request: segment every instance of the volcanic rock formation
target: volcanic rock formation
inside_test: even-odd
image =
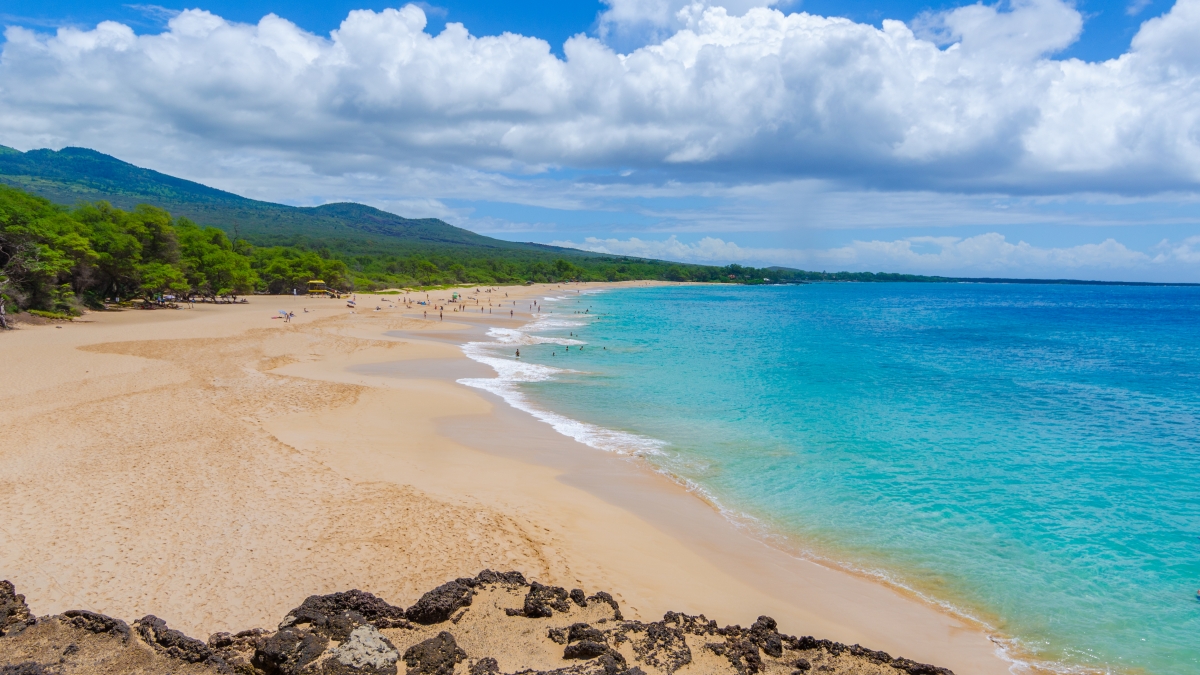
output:
[[[129,675],[210,673],[252,675],[719,675],[953,675],[951,671],[852,645],[778,633],[775,620],[762,616],[750,627],[720,626],[704,617],[669,612],[658,622],[625,621],[613,596],[601,591],[593,595],[527,581],[520,573],[484,571],[474,578],[460,578],[433,589],[405,611],[361,590],[310,597],[287,614],[276,630],[252,629],[233,634],[216,632],[206,643],[169,628],[164,620],[148,615],[131,626],[120,620],[79,609],[36,619],[11,583],[0,580],[0,675]]]

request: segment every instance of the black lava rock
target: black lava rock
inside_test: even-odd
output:
[[[269,675],[297,675],[302,669],[321,655],[328,644],[328,639],[311,631],[289,627],[281,630],[274,635],[264,640],[256,650],[251,662],[257,668]]]
[[[569,596],[571,600],[581,607],[586,607],[587,605],[585,592],[581,589],[574,589],[570,591]]]
[[[411,607],[405,613],[408,620],[425,625],[438,623],[448,620],[459,608],[471,605],[474,593],[473,588],[462,580],[455,580],[442,585],[426,593]]]
[[[588,640],[585,640],[567,645],[564,651],[563,659],[592,659],[608,653],[610,649],[605,643]]]
[[[134,624],[134,628],[142,639],[160,653],[189,663],[199,663],[217,659],[210,648],[202,641],[189,637],[180,631],[169,628],[164,620],[148,614]]]
[[[96,634],[109,634],[119,637],[124,641],[128,641],[130,634],[129,626],[122,620],[84,610],[68,610],[61,615],[60,619],[66,624]]]
[[[502,584],[512,586],[524,586],[528,583],[521,572],[513,571],[504,573],[496,572],[491,570],[484,570],[475,577],[475,583]]]
[[[561,587],[551,586],[545,586],[537,582],[533,582],[524,600],[523,615],[530,618],[544,618],[551,617],[554,611],[566,612],[570,610],[567,591]]]
[[[571,625],[568,630],[567,638],[567,642],[575,642],[584,640],[588,640],[601,643],[605,642],[604,634],[599,630],[590,626],[585,623],[577,623]]]
[[[366,622],[380,629],[402,627],[407,627],[406,614],[403,608],[393,606],[373,594],[355,589],[349,591],[320,596],[310,596],[300,606],[288,614],[297,618],[295,624],[302,623],[301,618],[306,618],[317,627],[328,623],[339,617],[351,620],[348,622],[360,625]]]
[[[436,636],[414,645],[406,650],[403,656],[404,661],[408,667],[407,675],[452,675],[456,664],[464,660],[467,655],[456,643],[450,632],[442,631]]]
[[[633,647],[640,660],[647,664],[661,669],[670,674],[692,662],[692,653],[687,644],[683,630],[679,627],[668,624],[666,620],[670,615],[662,621],[645,625],[645,637],[633,640]]]

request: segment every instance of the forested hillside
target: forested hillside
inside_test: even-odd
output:
[[[297,207],[258,201],[133,165],[93,150],[67,147],[60,151],[41,149],[22,153],[0,145],[0,181],[66,205],[103,200],[119,208],[128,209],[147,203],[198,223],[219,227],[232,237],[244,238],[258,245],[320,245],[345,253],[370,252],[381,246],[398,253],[449,245],[509,250],[538,250],[537,246],[493,239],[450,225],[438,219],[409,219],[359,204],[341,203],[312,207]]]

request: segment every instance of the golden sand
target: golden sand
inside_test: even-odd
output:
[[[257,296],[245,305],[198,305],[192,310],[94,312],[71,324],[32,326],[0,334],[0,577],[12,580],[39,614],[81,608],[125,618],[153,614],[191,635],[269,625],[308,596],[359,587],[399,605],[412,604],[423,590],[482,569],[517,570],[546,584],[611,590],[629,616],[652,620],[668,610],[702,613],[723,623],[750,624],[760,613],[774,616],[783,631],[854,643],[950,668],[962,675],[1004,673],[1010,668],[980,628],[878,583],[786,555],[752,539],[677,485],[630,462],[580,445],[488,395],[453,382],[460,370],[480,367],[462,356],[453,337],[489,325],[521,325],[529,317],[446,312],[441,322],[401,308],[373,312],[374,299],[353,313],[342,301]],[[513,297],[541,297],[547,288],[504,288]],[[274,318],[279,308],[297,312],[293,323]]]

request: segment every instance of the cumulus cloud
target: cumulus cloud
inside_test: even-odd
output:
[[[1200,236],[1189,237],[1178,243],[1174,243],[1164,240],[1155,247],[1157,253],[1153,259],[1155,263],[1165,263],[1178,262],[1188,264],[1200,264]]]
[[[708,236],[692,243],[681,242],[675,235],[663,240],[586,238],[583,242],[557,241],[556,245],[602,253],[720,265],[735,263],[762,266],[776,265],[815,269],[860,271],[885,269],[895,271],[966,276],[1043,276],[1088,271],[1107,278],[1132,270],[1153,271],[1160,268],[1200,262],[1200,235],[1175,243],[1163,241],[1150,253],[1131,249],[1110,237],[1100,242],[1066,247],[1038,247],[1023,241],[1011,243],[1001,234],[993,232],[965,238],[922,236],[890,240],[856,240],[848,245],[824,249],[783,249],[743,247],[731,241]]]
[[[187,10],[173,17],[162,34],[137,35],[125,25],[105,21],[92,30],[61,29],[52,35],[9,26],[0,56],[0,139],[19,146],[91,145],[139,156],[186,155],[196,147],[239,153],[257,162],[299,163],[316,174],[386,173],[398,165],[528,175],[552,169],[637,170],[629,180],[711,181],[725,184],[810,177],[857,186],[908,190],[1020,193],[1195,191],[1200,177],[1200,0],[1179,0],[1167,14],[1145,22],[1125,55],[1102,64],[1052,58],[1080,35],[1080,13],[1062,0],[1014,0],[1004,9],[979,3],[925,18],[921,36],[900,21],[884,21],[881,27],[746,4],[734,10],[663,0],[657,4],[612,1],[606,14],[610,23],[637,24],[636,11],[665,20],[666,38],[622,55],[598,39],[578,35],[566,43],[560,60],[543,40],[510,34],[477,38],[453,22],[437,37],[425,33],[425,13],[415,5],[375,12],[355,11],[329,36],[316,36],[273,14],[254,25],[232,23],[205,11]]]
[[[726,0],[714,3],[691,0],[605,0],[606,9],[598,17],[599,34],[604,42],[618,49],[636,47],[663,41],[678,31],[688,27],[709,8],[713,6],[723,7],[729,15],[742,16],[750,9],[785,4],[774,0]]]

